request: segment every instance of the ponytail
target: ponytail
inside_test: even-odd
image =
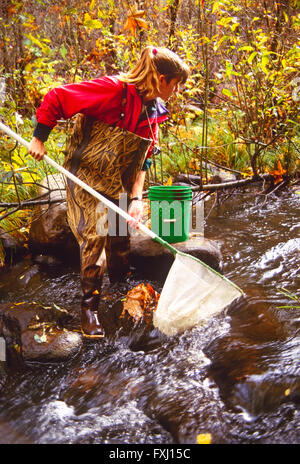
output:
[[[122,73],[119,77],[121,81],[134,84],[141,96],[146,97],[155,94],[159,92],[159,75],[164,75],[169,83],[173,78],[177,78],[181,83],[185,83],[190,74],[189,68],[177,54],[166,48],[156,48],[148,45],[142,52],[139,60],[136,64],[133,69],[126,73]]]

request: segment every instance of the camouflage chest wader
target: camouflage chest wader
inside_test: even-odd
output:
[[[131,189],[142,166],[151,141],[115,126],[111,126],[99,120],[94,120],[79,114],[72,135],[67,145],[64,166],[71,172],[94,189],[111,200],[117,202],[120,193],[125,191],[131,194]],[[83,294],[82,305],[82,310],[88,309],[92,311],[97,311],[100,297],[102,281],[104,270],[99,259],[104,249],[106,253],[107,269],[111,281],[117,281],[123,278],[128,271],[129,236],[119,236],[118,227],[115,236],[108,235],[107,216],[108,211],[106,207],[91,195],[68,179],[67,186],[68,221],[72,231],[79,243],[81,264],[81,282]],[[99,235],[99,220],[101,224],[101,235]]]

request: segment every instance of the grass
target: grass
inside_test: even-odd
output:
[[[280,293],[282,293],[282,294],[295,302],[295,304],[287,305],[277,306],[277,309],[300,309],[300,298],[296,295],[284,288],[279,289]]]

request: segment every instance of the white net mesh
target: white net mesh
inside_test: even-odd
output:
[[[198,325],[220,312],[234,300],[242,295],[241,291],[232,284],[204,266],[192,257],[177,254],[174,262],[170,270],[161,293],[157,308],[154,314],[153,319],[154,326],[167,335],[172,336]]]

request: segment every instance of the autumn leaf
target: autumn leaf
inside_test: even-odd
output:
[[[14,346],[13,346],[15,350],[19,353],[21,352],[21,348],[18,344],[14,344]]]
[[[84,16],[84,20],[83,25],[86,27],[90,29],[99,29],[103,27],[101,21],[93,19],[91,17],[87,12]]]
[[[267,74],[269,73],[269,71],[267,67],[267,66],[269,63],[269,57],[267,55],[263,55],[261,61],[261,68],[264,73]]]
[[[16,5],[12,5],[8,7],[7,11],[11,17],[12,16],[16,13],[17,8]]]
[[[53,304],[54,308],[58,310],[59,311],[66,313],[68,313],[68,311],[66,309],[62,308],[56,304],[54,302]]]
[[[4,267],[5,263],[5,253],[4,248],[0,239],[0,267]]]
[[[34,340],[38,343],[43,343],[47,342],[47,336],[43,334],[44,335],[40,336],[36,334],[34,336]]]
[[[197,444],[211,444],[211,441],[212,437],[210,433],[202,433],[197,435]]]
[[[278,160],[277,169],[268,172],[274,177],[275,183],[276,184],[277,184],[283,180],[283,175],[287,172],[284,168],[283,170],[280,160]]]
[[[156,309],[160,295],[152,287],[149,283],[143,283],[138,285],[129,291],[126,296],[125,300],[123,303],[123,311],[120,317],[123,318],[127,313],[137,322],[144,318],[146,322],[152,320],[152,314]]]
[[[189,162],[189,166],[188,164],[189,169],[190,169],[195,172],[201,171],[200,170],[200,164],[199,160],[195,158],[191,158]]]
[[[44,325],[43,327],[43,331],[41,336],[40,336],[37,334],[34,335],[34,340],[38,343],[46,343],[47,341],[46,329]]]
[[[134,36],[136,35],[136,31],[138,27],[142,29],[149,29],[149,27],[147,23],[144,19],[140,19],[145,15],[145,10],[140,10],[134,9],[131,15],[129,15],[126,21],[124,28],[125,30],[129,30],[132,34]]]
[[[245,178],[250,177],[248,176],[253,176],[254,174],[252,169],[250,168],[246,168],[248,169],[244,169],[246,170],[240,174]]]
[[[44,43],[49,40],[45,39],[41,39],[40,41],[37,37],[35,37],[30,33],[27,35],[26,33],[25,36],[30,39],[31,42],[39,47],[45,55],[49,56],[51,52],[51,48],[47,45]]]
[[[165,182],[164,183],[165,186],[172,186],[173,185],[172,182],[172,177],[169,177],[167,181]]]
[[[226,88],[222,89],[222,93],[226,96],[231,97],[233,96],[231,91],[228,89],[224,89]]]

